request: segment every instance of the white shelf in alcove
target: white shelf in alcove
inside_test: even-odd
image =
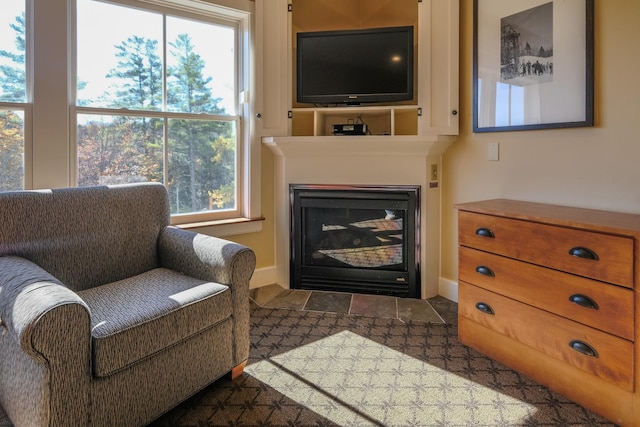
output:
[[[453,136],[388,136],[378,135],[352,136],[297,136],[275,137],[262,137],[262,143],[270,148],[275,155],[280,157],[299,156],[393,156],[440,156],[457,138]]]
[[[325,118],[330,117],[336,118],[343,117],[341,123],[352,122],[356,123],[361,122],[366,123],[373,117],[382,117],[386,116],[389,126],[385,131],[390,132],[387,134],[380,134],[375,136],[396,136],[396,115],[409,112],[415,114],[416,126],[417,131],[417,123],[420,107],[417,105],[390,105],[360,106],[357,105],[353,106],[319,107],[298,107],[292,109],[294,121],[297,116],[303,116],[308,115],[313,117],[313,130],[314,136],[332,136],[324,134],[328,131],[323,128]]]

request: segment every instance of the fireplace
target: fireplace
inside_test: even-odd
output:
[[[291,276],[291,211],[290,188],[291,184],[330,185],[339,187],[345,184],[360,186],[415,186],[420,188],[420,232],[418,236],[420,251],[418,261],[420,274],[421,298],[428,298],[438,295],[457,295],[455,290],[439,278],[440,264],[440,230],[441,184],[438,180],[442,170],[441,156],[455,139],[454,137],[421,135],[417,136],[367,136],[294,137],[284,136],[263,137],[262,142],[274,154],[274,208],[273,213],[275,246],[274,253],[275,268],[264,272],[274,274],[267,280],[287,288],[293,288]]]
[[[420,298],[420,187],[391,185],[385,186],[361,185],[356,186],[338,185],[312,185],[290,184],[291,223],[290,238],[290,286],[294,289],[324,290],[389,295],[401,297]]]

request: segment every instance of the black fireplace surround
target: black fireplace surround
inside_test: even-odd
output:
[[[420,186],[307,185],[290,184],[291,219],[290,282],[292,289],[338,291],[420,298]]]

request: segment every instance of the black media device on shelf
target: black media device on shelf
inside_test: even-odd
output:
[[[350,30],[307,32],[297,33],[297,76],[297,101],[301,103],[358,105],[364,103],[394,102],[413,99],[414,59],[414,28],[410,26]]]
[[[350,123],[348,124],[333,124],[333,129],[332,131],[333,135],[367,135],[367,125],[363,123]]]

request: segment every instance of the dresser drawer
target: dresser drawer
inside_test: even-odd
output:
[[[554,270],[465,247],[459,247],[459,279],[494,292],[593,327],[619,336],[628,340],[634,341],[634,295],[633,290]]]
[[[474,248],[537,264],[591,278],[633,288],[633,239],[625,237],[507,218],[464,211],[459,211],[459,245]]]
[[[535,349],[626,390],[633,391],[633,343],[508,298],[463,282],[459,282],[459,315],[464,317]]]

